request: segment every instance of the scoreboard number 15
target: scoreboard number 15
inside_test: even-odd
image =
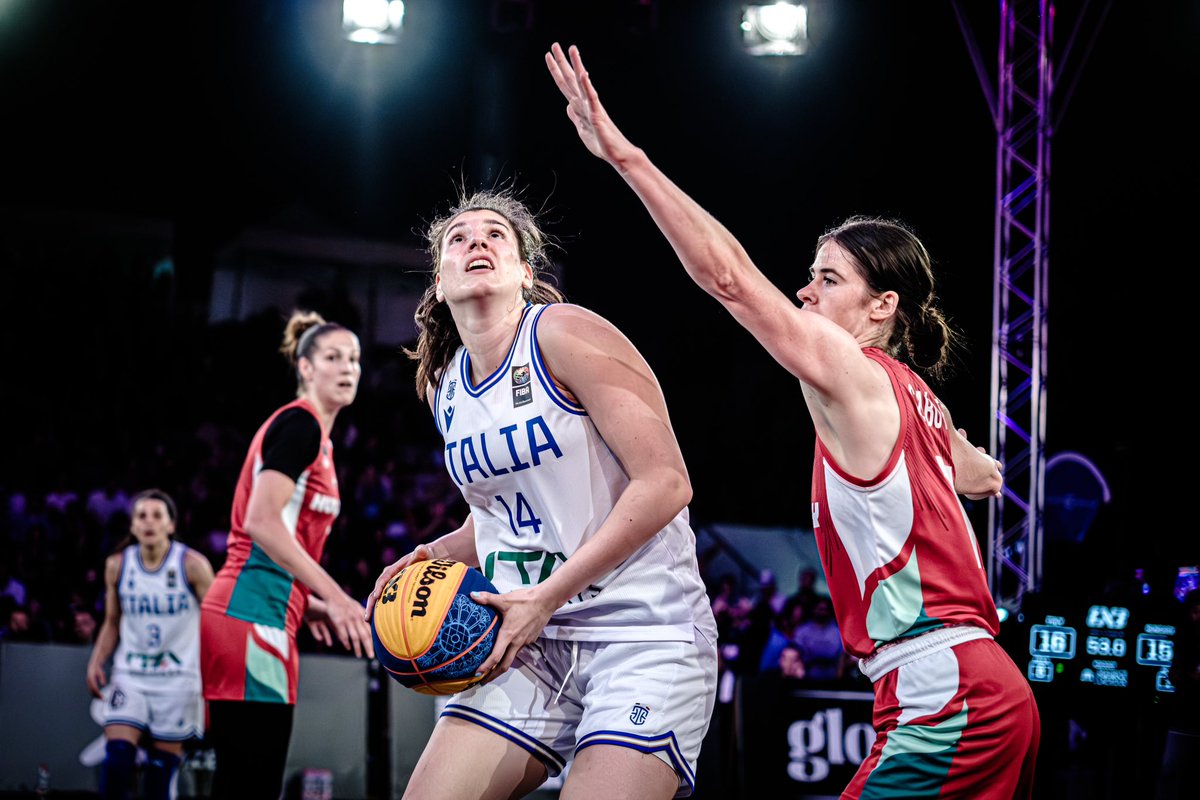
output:
[[[1173,660],[1173,642],[1170,638],[1144,634],[1138,634],[1136,659],[1137,663],[1143,665],[1166,667],[1170,666]]]

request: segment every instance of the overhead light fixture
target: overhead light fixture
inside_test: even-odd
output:
[[[807,17],[807,6],[797,3],[777,2],[769,5],[752,5],[743,7],[742,29],[744,46],[751,55],[802,55],[808,50]]]
[[[394,44],[397,40],[397,36],[402,24],[405,10],[403,0],[343,0],[343,28],[347,39],[353,42],[369,44]]]

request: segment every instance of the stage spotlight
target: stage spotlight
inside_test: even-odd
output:
[[[402,24],[404,13],[404,3],[400,0],[343,0],[343,30],[350,41],[369,44],[392,44],[396,42],[398,32]]]
[[[743,7],[743,20],[741,25],[744,45],[751,55],[802,55],[808,50],[807,17],[807,6],[796,3],[779,2],[769,5],[753,5]]]

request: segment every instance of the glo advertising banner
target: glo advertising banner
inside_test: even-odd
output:
[[[872,693],[864,691],[810,690],[781,679],[748,680],[743,684],[741,729],[743,794],[747,797],[769,797],[781,800],[814,800],[827,797],[837,797],[849,782],[872,746],[875,736],[871,723]]]

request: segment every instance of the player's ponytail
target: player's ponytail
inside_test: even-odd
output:
[[[327,322],[318,312],[295,310],[286,325],[282,342],[278,350],[296,370],[299,390],[303,391],[303,380],[299,368],[299,363],[302,358],[311,359],[320,337],[332,331],[349,330],[337,322]]]

